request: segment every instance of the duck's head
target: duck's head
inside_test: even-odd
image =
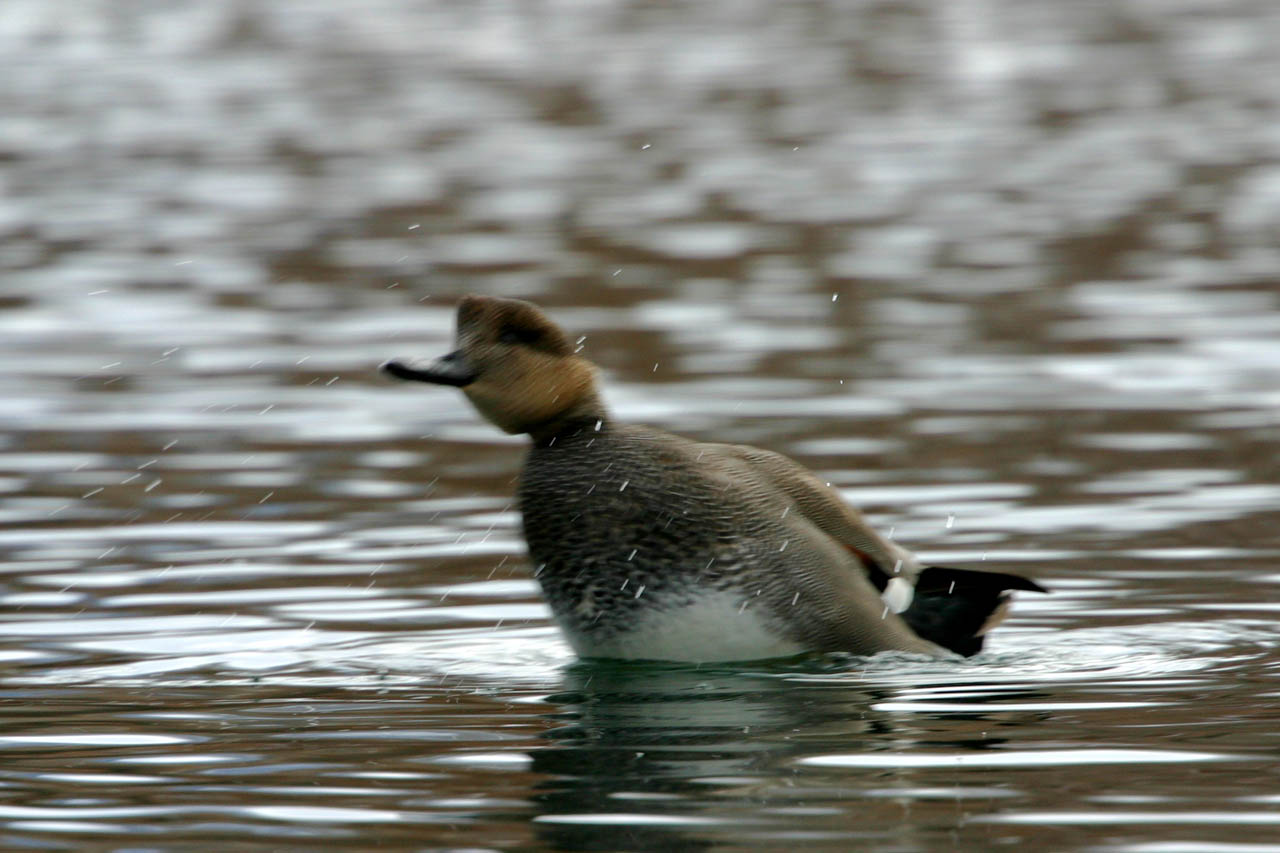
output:
[[[521,300],[471,295],[462,298],[457,310],[456,349],[420,367],[392,359],[381,369],[397,378],[458,387],[486,419],[510,434],[528,433],[537,439],[551,434],[571,420],[605,417],[596,388],[596,367],[575,353],[575,346],[560,328],[535,305]]]

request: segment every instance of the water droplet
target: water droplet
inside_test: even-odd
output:
[[[955,520],[955,514],[949,514],[945,525],[947,529],[951,529],[953,527]]]
[[[634,597],[636,599],[640,598],[646,588],[644,584],[640,585],[635,594]]]
[[[629,483],[629,480],[625,480],[621,485],[619,489],[620,492],[625,490],[625,489]]]
[[[793,596],[791,603],[792,606],[795,606],[799,599],[800,593],[797,591]]]
[[[783,540],[778,552],[786,551],[785,550],[790,540]]]
[[[627,561],[631,561],[636,555],[639,549],[633,549],[628,556]]]
[[[833,293],[831,299],[833,303],[837,301],[838,297],[838,293]]]
[[[595,431],[600,431],[602,427],[603,423],[602,419],[598,419],[595,424]]]

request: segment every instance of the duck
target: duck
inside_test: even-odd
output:
[[[746,445],[696,441],[650,427],[617,421],[602,400],[598,371],[566,332],[532,302],[510,298],[468,294],[457,303],[455,349],[430,361],[395,359],[382,364],[382,371],[396,379],[458,388],[485,419],[508,434],[525,434],[531,439],[515,491],[532,570],[557,626],[579,658],[705,663],[754,661],[826,653],[869,655],[892,651],[935,657],[978,654],[989,631],[1007,616],[1013,591],[1047,592],[1039,583],[1015,574],[924,565],[911,551],[876,530],[826,482],[783,454]]]

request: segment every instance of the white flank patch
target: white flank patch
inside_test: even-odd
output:
[[[894,613],[901,613],[910,607],[914,596],[914,588],[912,584],[902,577],[894,577],[889,579],[886,587],[881,596],[882,600]]]
[[[643,615],[632,630],[601,642],[566,632],[571,644],[580,656],[689,662],[742,661],[792,656],[806,651],[805,647],[770,630],[758,609],[762,606],[758,599],[722,592],[709,592],[688,606],[674,610],[654,610]]]

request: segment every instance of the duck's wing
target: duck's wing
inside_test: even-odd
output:
[[[714,454],[731,458],[748,467],[755,476],[792,502],[790,511],[799,514],[820,531],[853,553],[866,568],[870,580],[882,593],[895,576],[907,582],[907,590],[914,584],[922,568],[916,557],[909,551],[877,532],[858,511],[843,500],[836,490],[790,458],[777,453],[746,445],[708,444],[701,447]]]
[[[883,599],[919,637],[968,657],[981,650],[985,633],[1001,622],[1009,610],[1009,592],[1019,590],[1043,593],[1048,591],[1032,580],[1003,573],[922,566],[913,554],[875,531],[857,510],[845,503],[835,490],[797,463],[779,454],[744,445],[717,445],[717,452],[748,468],[754,478],[791,501],[792,511],[799,514],[820,532],[852,552]]]

